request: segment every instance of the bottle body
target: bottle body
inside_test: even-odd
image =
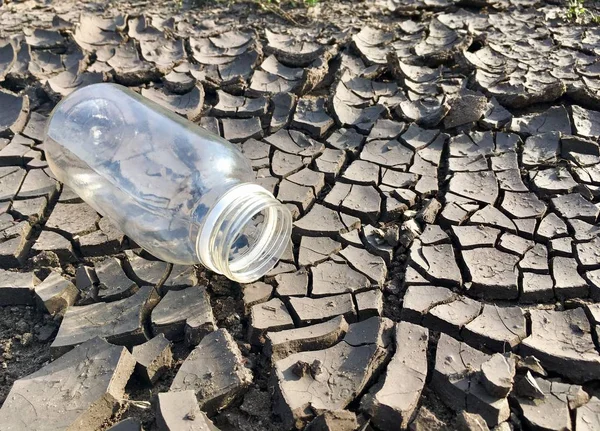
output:
[[[114,84],[95,84],[75,91],[56,106],[48,121],[45,145],[49,165],[58,180],[69,186],[97,211],[110,219],[128,236],[157,257],[170,262],[184,264],[200,263],[231,278],[245,282],[247,277],[258,278],[256,270],[241,278],[224,266],[234,265],[245,254],[255,254],[254,259],[268,259],[269,263],[263,262],[263,270],[279,258],[282,240],[284,249],[291,233],[291,218],[288,211],[268,192],[253,183],[254,177],[251,167],[242,154],[231,144],[125,88]],[[238,224],[226,239],[222,230],[231,221],[226,218],[235,218]],[[277,234],[287,236],[286,240],[269,237]],[[240,202],[239,195],[248,196],[246,204]]]

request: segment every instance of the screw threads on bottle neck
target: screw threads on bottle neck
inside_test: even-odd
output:
[[[210,269],[240,283],[246,283],[254,281],[261,277],[274,267],[290,241],[292,222],[291,215],[288,209],[263,188],[253,183],[244,183],[234,187],[226,192],[211,209],[197,237],[196,251],[201,262]]]

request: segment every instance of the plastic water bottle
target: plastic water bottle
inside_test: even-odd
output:
[[[267,190],[253,182],[255,177],[247,160],[235,146],[122,86],[104,83],[87,86],[74,92],[57,104],[48,121],[45,145],[48,163],[56,178],[73,189],[86,202],[101,214],[107,217],[135,242],[160,259],[179,264],[200,264],[233,280],[244,283],[258,279],[274,266],[290,241],[292,220],[290,212]]]

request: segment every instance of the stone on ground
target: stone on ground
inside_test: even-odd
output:
[[[523,397],[531,399],[544,399],[545,395],[539,386],[532,374],[528,369],[524,375],[517,376],[514,383],[514,393],[516,396]]]
[[[356,293],[355,297],[358,315],[359,320],[365,320],[371,317],[382,315],[384,303],[384,299],[382,291],[378,288],[372,290]]]
[[[175,431],[184,429],[190,431],[219,431],[200,408],[193,389],[179,392],[163,392],[158,394],[156,408],[156,420],[157,428],[161,431]]]
[[[54,341],[50,347],[54,356],[59,356],[76,346],[97,336],[106,338],[111,343],[130,346],[144,343],[150,338],[146,331],[145,323],[152,309],[158,302],[159,297],[151,286],[145,286],[129,298],[108,303],[97,303],[81,306],[71,306],[66,311],[57,335]]]
[[[162,261],[146,259],[127,250],[126,252],[127,258],[127,264],[130,269],[130,276],[140,286],[148,285],[160,287],[160,285],[168,275],[170,266],[168,263]]]
[[[531,335],[524,339],[521,345],[521,354],[526,355],[532,355],[539,359],[545,368],[559,373],[575,382],[585,382],[599,378],[600,372],[600,356],[597,351],[592,337],[590,324],[582,307],[564,311],[542,310],[531,310]]]
[[[594,223],[600,214],[600,209],[595,205],[578,193],[571,194],[566,194],[556,197],[551,200],[552,204],[560,216],[567,219],[571,219],[573,218],[580,219],[589,223]]]
[[[385,373],[380,379],[361,400],[361,410],[370,416],[373,424],[380,430],[389,431],[407,427],[414,415],[424,386],[427,373],[427,360],[428,332],[425,328],[406,322],[397,323],[395,338],[396,352],[387,367]]]
[[[410,286],[405,293],[403,300],[403,306],[401,312],[401,316],[402,320],[420,324],[424,316],[433,308],[438,305],[452,302],[457,298],[456,294],[447,288],[435,286],[423,285],[425,286]]]
[[[171,342],[165,338],[164,334],[160,334],[143,344],[132,347],[132,353],[136,361],[136,371],[138,375],[148,383],[153,384],[160,378],[162,374],[172,366],[173,358],[171,348]]]
[[[578,430],[591,431],[600,427],[600,399],[592,395],[588,403],[576,409],[575,424],[575,429]]]
[[[494,247],[500,233],[500,230],[483,226],[452,226],[451,231],[457,239],[459,245],[463,250],[469,248],[486,246],[487,247]]]
[[[328,237],[315,237],[303,236],[300,244],[298,262],[300,266],[308,266],[317,264],[327,259],[332,255],[340,251],[342,247],[340,243]]]
[[[173,265],[171,272],[161,287],[161,291],[165,292],[171,290],[179,290],[199,284],[198,283],[198,279],[196,273],[196,269],[194,266],[182,265]]]
[[[263,303],[269,300],[272,294],[273,290],[273,286],[263,282],[259,281],[258,282],[247,284],[242,287],[243,291],[243,299],[245,312],[249,313],[252,307],[257,304]]]
[[[77,269],[75,275],[75,284],[79,292],[80,299],[79,300],[78,305],[88,305],[96,301],[93,299],[96,297],[95,286],[98,281],[96,274],[93,268],[81,264]]]
[[[356,414],[347,410],[338,410],[334,411],[327,411],[317,417],[310,422],[305,429],[305,431],[354,431],[358,428],[359,424],[356,417]]]
[[[243,358],[239,348],[229,333],[224,329],[219,329],[205,336],[200,343],[188,356],[179,369],[170,387],[170,391],[180,391],[193,390],[196,395],[201,409],[209,414],[213,414],[225,408],[244,392],[253,379],[252,372],[244,366]]]
[[[319,350],[331,347],[342,339],[345,335],[348,329],[348,325],[343,316],[337,316],[325,322],[304,327],[275,332],[267,332],[266,339],[264,350],[271,357],[274,362],[291,354],[304,351]]]
[[[333,411],[343,409],[355,399],[373,379],[386,359],[388,352],[382,342],[381,331],[384,322],[381,318],[373,318],[367,321],[351,325],[348,332],[342,341],[332,347],[322,350],[293,354],[274,363],[274,371],[276,378],[275,397],[275,411],[281,418],[285,426],[300,428],[313,419],[316,411]],[[377,325],[370,325],[374,319]],[[354,327],[359,332],[353,331]]]
[[[14,272],[0,269],[0,305],[33,305],[35,300],[34,294],[36,285],[37,285],[41,282],[33,272]]]
[[[554,299],[554,292],[553,288],[554,282],[550,275],[539,274],[524,272],[522,279],[522,292],[519,298],[521,302],[526,303],[547,302]]]
[[[325,236],[342,234],[347,232],[360,225],[360,220],[352,216],[348,216],[342,217],[338,212],[328,208],[319,204],[315,204],[305,216],[295,222],[294,225],[299,234],[310,236]]]
[[[105,301],[113,301],[122,299],[132,295],[138,290],[138,286],[135,282],[128,278],[123,269],[119,260],[112,257],[103,261],[94,267],[99,281],[98,288],[98,299]]]
[[[79,296],[79,291],[76,286],[57,272],[52,272],[44,281],[35,287],[36,300],[39,306],[47,311],[52,315],[64,313],[65,310],[76,302]]]
[[[421,406],[418,411],[415,418],[411,423],[409,427],[409,431],[442,431],[447,429],[447,424],[441,420],[432,412],[424,406]]]
[[[515,299],[518,295],[518,272],[515,265],[519,262],[519,257],[512,254],[501,252],[494,248],[478,248],[471,250],[463,250],[462,255],[471,278],[472,285],[469,289],[469,294],[488,299]]]
[[[533,429],[541,429],[553,431],[566,430],[572,430],[571,411],[587,402],[589,398],[588,394],[580,386],[539,378],[535,378],[536,385],[540,388],[544,395],[543,399],[534,399],[518,396],[515,397],[518,408],[522,413],[523,419],[526,425]]]
[[[110,431],[143,431],[142,426],[139,420],[134,418],[130,417],[119,422],[107,430]]]
[[[339,294],[349,292],[359,292],[371,287],[371,281],[363,274],[353,269],[346,263],[338,263],[331,261],[326,261],[311,268],[313,287],[311,293],[313,297],[319,297]]]
[[[168,340],[177,341],[185,338],[188,345],[197,345],[203,336],[217,329],[210,303],[209,295],[205,287],[193,286],[179,291],[169,291],[160,302],[152,311],[151,318],[152,330],[154,334],[163,333]]]
[[[113,411],[125,396],[125,387],[135,367],[135,360],[125,347],[115,346],[98,337],[93,337],[86,342],[32,374],[15,381],[0,411],[0,421],[6,429],[27,429],[45,431],[71,429],[97,429],[113,415]]]
[[[508,400],[504,397],[494,396],[487,391],[481,380],[480,374],[482,365],[492,357],[475,349],[445,334],[441,334],[437,348],[435,366],[431,383],[433,388],[444,403],[456,412],[464,411],[481,415],[490,428],[508,419],[510,415]]]
[[[466,325],[461,333],[465,341],[474,346],[481,346],[497,352],[503,352],[514,350],[526,336],[526,321],[525,314],[521,308],[512,306],[500,306],[487,304],[483,304],[483,309],[480,315]]]
[[[410,249],[410,264],[416,268],[420,268],[422,273],[426,273],[426,278],[430,280],[432,284],[446,285],[451,286],[460,286],[462,283],[462,275],[460,269],[457,264],[453,246],[450,244],[422,245],[420,240],[415,240]]]
[[[348,246],[341,251],[340,250],[340,255],[346,259],[350,265],[352,267],[366,276],[374,283],[382,287],[387,275],[387,266],[382,258],[374,255],[363,249],[351,246]]]
[[[356,312],[352,294],[347,293],[334,296],[327,296],[319,298],[299,297],[293,297],[289,298],[290,310],[295,319],[305,325],[322,322],[336,316],[343,316],[349,322],[356,322]]]
[[[280,274],[274,277],[277,283],[277,287],[276,291],[278,296],[282,297],[293,296],[306,296],[308,291],[309,281],[308,273],[304,270],[300,270],[300,271],[293,273]]]
[[[489,431],[489,427],[485,421],[481,416],[477,414],[469,413],[462,411],[458,416],[456,421],[457,431]]]
[[[481,369],[482,372],[481,377],[482,382],[486,390],[492,395],[500,397],[507,397],[512,388],[516,365],[514,359],[510,358],[498,353],[496,353],[486,362],[482,364]]]
[[[255,305],[251,308],[250,317],[250,322],[248,332],[248,338],[251,343],[257,345],[264,345],[266,332],[272,332],[294,328],[294,323],[284,303],[279,298],[275,298],[267,302]]]
[[[447,333],[453,336],[458,337],[463,328],[481,314],[483,304],[466,296],[461,296],[454,301],[448,302],[443,302],[430,309],[422,321],[422,325],[430,329]]]

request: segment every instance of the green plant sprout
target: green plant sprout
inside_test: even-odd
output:
[[[584,23],[586,20],[586,18],[595,23],[600,23],[600,16],[595,14],[584,6],[584,0],[569,0],[568,8],[565,14],[565,18],[570,21],[573,21],[577,23]]]

